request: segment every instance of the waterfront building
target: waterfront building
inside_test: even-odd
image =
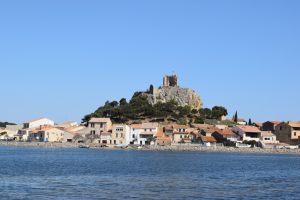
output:
[[[54,121],[51,120],[47,118],[38,118],[40,119],[35,119],[28,122],[23,123],[23,125],[22,129],[18,130],[18,134],[22,139],[24,141],[28,141],[30,138],[30,133],[37,128],[44,126],[53,126],[55,125]]]
[[[273,131],[261,131],[261,138],[260,138],[262,143],[265,144],[277,144],[280,142],[276,140],[278,139],[277,138],[275,134],[273,133],[271,132]]]
[[[91,118],[88,123],[87,129],[88,128],[91,135],[100,135],[101,133],[111,131],[112,127],[112,123],[110,119],[111,118]]]
[[[62,142],[60,143],[69,142],[73,142],[73,138],[74,136],[73,134],[62,129],[51,126],[47,125],[49,126],[41,126],[41,127],[29,132],[29,141],[51,142]]]
[[[285,143],[291,145],[296,145],[300,144],[300,121],[289,121],[287,122],[283,122],[279,124],[275,127],[275,135],[276,135],[278,140],[282,143]]]
[[[91,118],[88,122],[87,126],[83,129],[81,129],[77,130],[76,134],[77,134],[84,137],[88,135],[94,136],[97,137],[101,135],[101,133],[104,133],[111,132],[112,128],[112,120],[111,122],[110,118]],[[98,141],[97,143],[99,143]]]
[[[181,125],[175,124],[173,126],[172,124],[173,130],[173,138],[172,142],[175,143],[190,143],[195,139],[195,135],[193,134],[191,130],[189,130],[189,127],[185,125]]]
[[[266,121],[268,122],[264,122],[262,125],[262,131],[270,131],[274,133],[275,131],[276,126],[280,124],[282,122],[278,121]]]
[[[172,137],[173,129],[171,134],[170,131],[169,133],[170,129],[169,127],[165,128],[167,127],[160,127],[159,126],[158,131],[156,135],[156,145],[163,146],[171,145],[172,141]]]
[[[158,123],[144,123],[140,124],[134,124],[130,125],[130,144],[139,145],[148,145],[153,144],[154,140],[155,135],[156,136],[158,129]]]
[[[125,146],[130,144],[130,127],[128,125],[124,124],[114,124],[112,127],[112,144],[115,145],[125,145]]]
[[[200,137],[199,136],[198,140],[200,139],[201,143],[204,144],[204,145],[209,147],[210,146],[216,146],[217,140],[212,136],[205,136],[200,134]]]
[[[240,140],[241,137],[236,134],[232,131],[232,128],[228,128],[221,130],[222,129],[218,129],[213,132],[212,136],[216,139],[218,143],[222,143],[226,145],[226,144],[231,143],[235,143],[239,140]]]
[[[232,131],[241,137],[243,141],[254,141],[259,142],[261,137],[261,132],[257,127],[253,126],[250,126],[238,125],[234,127],[233,127]]]

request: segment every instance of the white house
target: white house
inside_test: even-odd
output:
[[[261,134],[261,141],[265,144],[277,144],[280,142],[277,139],[276,135],[274,134],[270,131],[262,131]]]
[[[37,128],[41,126],[48,125],[54,126],[54,121],[51,120],[47,118],[38,118],[40,119],[35,119],[28,122],[23,123],[23,129],[26,129]]]
[[[156,136],[158,129],[158,123],[143,123],[141,124],[132,124],[130,127],[130,137],[129,135],[130,140],[130,144],[139,145],[149,145],[152,143],[151,138],[153,138]]]
[[[22,135],[23,140],[26,141],[29,139],[30,132],[37,128],[44,126],[53,126],[55,125],[54,121],[51,120],[47,118],[38,118],[40,119],[35,119],[28,122],[23,123],[23,128],[18,131],[18,133],[21,137]]]
[[[112,128],[112,144],[115,145],[124,145],[126,146],[130,144],[130,127],[128,125],[124,124],[114,124]]]
[[[261,132],[258,128],[254,126],[249,126],[239,125],[232,128],[232,131],[237,134],[241,137],[243,141],[254,141],[259,142],[261,137]]]

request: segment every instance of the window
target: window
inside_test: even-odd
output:
[[[116,133],[116,138],[118,138],[118,133]]]
[[[91,123],[91,128],[94,128],[95,126],[95,124],[93,123]]]
[[[116,144],[116,140],[114,140],[114,144]]]
[[[101,123],[100,126],[100,128],[103,128],[103,123]]]
[[[297,136],[297,132],[294,132],[294,136]]]
[[[132,137],[135,138],[135,134],[133,134]]]

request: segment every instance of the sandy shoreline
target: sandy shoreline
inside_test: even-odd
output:
[[[260,154],[287,154],[300,155],[300,149],[275,149],[249,148],[245,148],[223,147],[207,147],[199,145],[183,145],[161,146],[149,146],[140,148],[130,147],[123,149],[122,148],[110,147],[102,148],[98,145],[92,145],[86,146],[82,144],[66,143],[53,143],[31,142],[4,142],[0,142],[0,147],[10,147],[45,148],[72,148],[87,147],[95,149],[119,150],[129,150],[152,151],[171,151],[176,152],[185,151],[196,152],[219,153],[237,153]]]

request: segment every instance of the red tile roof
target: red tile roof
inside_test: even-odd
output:
[[[296,127],[299,128],[300,126],[300,121],[289,121],[288,124],[289,125],[292,127]]]
[[[201,134],[201,140],[204,142],[208,142],[212,143],[217,142],[215,138],[211,136],[202,136]]]
[[[243,132],[246,132],[251,133],[249,132],[253,133],[256,133],[261,132],[257,127],[253,126],[244,126],[238,125],[237,127],[241,129]]]

